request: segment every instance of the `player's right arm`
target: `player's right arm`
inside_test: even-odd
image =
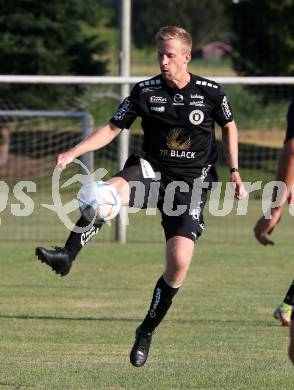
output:
[[[111,142],[118,136],[122,129],[110,122],[103,126],[97,128],[93,133],[70,150],[65,152],[58,155],[57,160],[57,164],[60,169],[65,169],[67,165],[71,162],[76,158],[88,152],[94,151],[99,149],[107,145]]]
[[[140,93],[140,89],[137,83],[132,90],[130,96],[124,99],[119,106],[116,112],[110,120],[108,124],[98,128],[88,137],[73,148],[66,152],[59,154],[57,158],[57,165],[62,169],[66,168],[66,166],[76,158],[86,153],[100,149],[113,141],[124,128],[129,129],[137,116],[143,116],[145,107],[144,102],[141,98]]]
[[[278,202],[275,207],[271,208],[271,219],[266,219],[264,215],[257,221],[254,231],[256,239],[263,245],[272,245],[273,243],[268,237],[272,232],[280,220],[281,219],[282,207],[286,200],[292,205],[294,196],[293,192],[294,178],[294,102],[292,102],[289,107],[287,115],[287,129],[285,142],[280,155],[277,169],[276,180],[285,183],[285,189],[283,194],[279,194]],[[272,201],[276,201],[277,193],[275,188],[272,197]]]
[[[273,241],[269,240],[267,236],[272,233],[275,227],[281,219],[281,214],[283,205],[287,199],[289,203],[293,204],[293,196],[294,174],[294,137],[285,143],[279,158],[276,180],[285,183],[285,191],[282,195],[281,193],[279,199],[279,204],[271,209],[271,219],[267,219],[264,215],[259,219],[254,229],[255,237],[261,244],[266,245],[273,245]],[[276,200],[277,192],[276,194],[276,190],[273,194],[272,199],[274,201]]]

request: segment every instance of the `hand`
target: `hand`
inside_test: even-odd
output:
[[[57,167],[61,170],[65,169],[67,165],[73,161],[75,157],[69,152],[65,152],[60,154],[57,156]]]
[[[248,195],[247,191],[246,191],[243,183],[239,173],[237,172],[233,172],[230,177],[230,180],[235,190],[235,198],[239,200],[247,199]]]
[[[273,231],[276,225],[280,222],[281,218],[281,208],[276,208],[271,210],[271,219],[266,219],[264,215],[259,219],[255,227],[254,226],[254,231],[256,239],[263,245],[267,246],[268,245],[274,245],[273,241],[268,239],[267,235],[270,235]]]

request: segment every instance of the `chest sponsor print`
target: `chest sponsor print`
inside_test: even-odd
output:
[[[182,132],[184,131],[180,130],[182,129],[176,128],[172,130],[171,130],[167,136],[167,145],[169,149],[161,149],[160,151],[160,155],[166,157],[172,157],[181,158],[194,159],[195,157],[195,152],[189,151],[190,145],[191,145],[191,141],[190,137],[184,136],[183,136]]]
[[[165,104],[167,103],[167,99],[166,97],[158,96],[153,96],[155,95],[151,96],[149,101],[151,102],[149,103],[161,104]]]
[[[149,108],[153,111],[161,113],[165,111],[165,106],[151,106],[151,108]]]

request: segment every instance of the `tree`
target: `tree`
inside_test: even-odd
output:
[[[68,0],[64,2],[53,0],[46,2],[34,0],[11,0],[7,2],[1,0],[0,27],[0,74],[55,75],[103,75],[106,71],[106,61],[100,58],[105,49],[105,43],[91,32],[97,22],[93,16],[98,14],[99,6],[94,0],[90,0],[86,3],[78,0]],[[82,93],[82,87],[52,87],[40,90],[37,86],[10,85],[5,87],[1,86],[2,96],[12,96],[21,105],[31,108],[54,107],[64,105],[71,93]]]
[[[154,45],[154,36],[161,26],[172,25],[177,25],[182,27],[191,33],[194,43],[194,49],[200,45],[215,40],[227,40],[227,23],[223,3],[218,0],[200,0],[196,1],[186,0],[175,0],[171,1],[159,0],[152,2],[148,0],[134,0],[133,5],[132,17],[133,31],[133,39],[137,47],[142,48]]]
[[[228,9],[231,19],[232,30],[234,33],[232,41],[233,45],[233,63],[235,68],[240,75],[261,76],[287,76],[294,75],[294,67],[293,63],[294,53],[294,31],[293,26],[294,4],[293,0],[241,0],[238,2],[228,2]]]

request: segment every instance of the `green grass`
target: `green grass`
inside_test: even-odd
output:
[[[261,210],[259,202],[252,201],[246,217],[235,216],[235,212],[224,218],[206,215],[207,224],[206,231],[197,244],[192,265],[185,284],[175,299],[171,310],[155,335],[148,362],[145,367],[137,369],[130,365],[128,355],[134,336],[134,331],[145,314],[155,282],[162,272],[164,248],[161,243],[124,245],[105,243],[90,244],[84,250],[67,277],[59,278],[44,265],[36,261],[33,252],[37,242],[15,243],[2,243],[1,254],[0,316],[1,320],[0,359],[0,389],[229,389],[291,389],[293,385],[293,370],[287,356],[288,330],[281,327],[272,317],[273,308],[281,300],[292,277],[292,219],[286,215],[275,234],[276,246],[269,248],[260,247],[253,239],[252,228]],[[138,219],[135,227],[144,234],[144,220]]]

